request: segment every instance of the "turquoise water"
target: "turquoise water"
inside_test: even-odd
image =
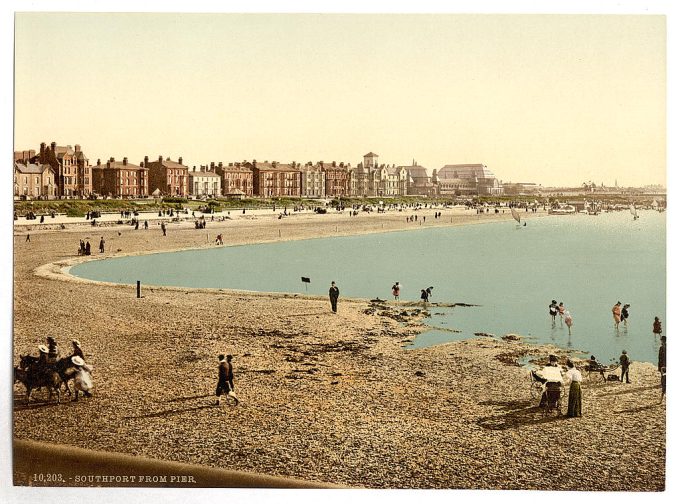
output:
[[[529,221],[527,227],[518,227],[508,214],[508,222],[445,228],[421,228],[409,231],[186,251],[92,261],[72,267],[71,274],[100,281],[133,284],[139,279],[143,285],[168,285],[188,287],[228,288],[258,291],[327,294],[331,280],[337,281],[342,296],[391,299],[391,286],[396,280],[402,284],[401,300],[419,300],[421,288],[434,285],[432,302],[473,304],[480,306],[447,308],[433,306],[428,324],[434,328],[416,338],[413,346],[422,347],[473,336],[476,331],[495,334],[516,333],[532,337],[532,341],[550,343],[595,354],[604,363],[626,349],[633,360],[656,362],[658,342],[651,332],[654,315],[665,321],[666,262],[665,213],[643,211],[635,222],[629,212],[606,213],[595,216],[582,215],[551,216]],[[552,299],[564,302],[574,319],[571,336],[558,319],[553,328],[547,308]],[[615,330],[610,308],[618,301],[631,304],[629,325]],[[312,278],[306,289],[301,280],[302,276]],[[436,328],[460,329],[458,334]]]

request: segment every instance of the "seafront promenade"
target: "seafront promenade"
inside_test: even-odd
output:
[[[216,246],[205,236],[222,234],[226,245],[391,231],[426,226],[462,225],[512,219],[509,213],[481,215],[460,209],[442,209],[442,219],[433,219],[429,210],[424,224],[406,222],[409,211],[357,215],[299,213],[280,219],[272,209],[209,220],[206,229],[196,231],[190,212],[186,221],[169,222],[166,237],[155,220],[147,231],[117,224],[119,215],[101,219],[101,227],[83,226],[84,218],[44,224],[15,221],[14,263],[14,364],[53,334],[65,355],[74,337],[81,342],[87,361],[94,366],[94,397],[45,406],[40,393],[26,406],[21,384],[14,387],[14,432],[15,438],[346,486],[385,488],[463,488],[585,490],[663,490],[665,475],[665,402],[659,402],[659,377],[654,365],[635,362],[631,370],[632,384],[588,382],[583,386],[583,418],[570,419],[542,413],[530,395],[528,372],[515,363],[522,356],[555,353],[564,361],[564,349],[485,337],[418,350],[404,350],[402,345],[423,330],[420,316],[412,305],[388,303],[377,309],[367,300],[344,300],[341,293],[338,315],[331,313],[327,299],[297,294],[274,295],[216,290],[148,287],[138,300],[133,287],[77,281],[61,270],[76,259],[77,241],[88,238],[95,248],[100,236],[116,245],[97,257]],[[213,406],[218,353],[233,354],[238,405]]]

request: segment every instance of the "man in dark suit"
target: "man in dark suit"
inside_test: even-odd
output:
[[[339,290],[334,281],[332,281],[331,286],[329,290],[329,296],[331,304],[332,311],[337,314],[337,303],[339,296]]]
[[[229,390],[228,376],[229,374],[229,367],[224,355],[223,353],[218,356],[219,363],[218,370],[218,381],[216,389],[216,394],[217,398],[215,404],[215,405],[219,406],[220,400],[222,394],[228,394]]]

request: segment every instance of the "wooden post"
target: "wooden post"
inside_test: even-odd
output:
[[[137,285],[137,298],[141,298],[141,283],[138,279],[136,283]]]

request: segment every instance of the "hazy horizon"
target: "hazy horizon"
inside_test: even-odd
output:
[[[381,164],[411,165],[412,160],[432,171],[448,164],[483,163],[503,182],[531,182],[547,186],[577,186],[585,182],[623,187],[666,184],[666,16],[623,15],[281,14],[152,14],[17,13],[15,17],[15,150],[39,149],[39,142],[80,145],[92,164],[113,157],[137,164],[144,158],[170,157],[190,166],[255,159],[284,162],[333,161],[357,164],[368,151],[378,153]]]

